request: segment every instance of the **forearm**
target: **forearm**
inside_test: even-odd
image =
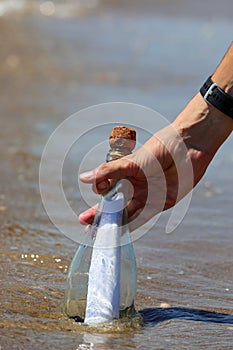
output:
[[[232,43],[222,61],[216,70],[212,77],[212,80],[216,83],[226,92],[232,96],[233,96],[233,43]]]
[[[206,102],[203,98],[199,92],[190,102],[172,124],[183,138],[188,147],[193,147],[207,153],[213,157],[217,150],[230,134],[233,128],[233,120]],[[222,61],[212,76],[212,81],[218,84],[224,91],[233,96],[233,44],[232,44],[226,54]]]

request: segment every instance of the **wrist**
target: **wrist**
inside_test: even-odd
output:
[[[178,117],[173,124],[178,131],[182,136],[188,147],[192,147],[208,153],[213,156],[221,145],[230,134],[233,127],[233,119],[220,111],[212,105],[206,102],[199,92],[191,101],[184,110]],[[233,45],[232,43],[226,54],[221,62],[212,76],[212,81],[218,85],[223,91],[233,97],[233,72],[232,68],[233,60]]]
[[[188,148],[192,147],[214,156],[217,150],[229,135],[231,133],[233,125],[233,120],[225,115],[214,107],[206,103],[199,92],[191,101],[173,123],[173,125],[182,137]]]

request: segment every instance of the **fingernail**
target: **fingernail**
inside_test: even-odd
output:
[[[85,172],[81,174],[80,175],[80,179],[84,179],[89,180],[93,178],[93,171],[87,171],[89,172]]]
[[[82,212],[78,217],[78,222],[79,220],[80,224],[85,225],[87,224],[85,220],[85,214],[84,216]]]

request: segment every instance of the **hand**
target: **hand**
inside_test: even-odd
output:
[[[80,175],[80,180],[85,183],[92,184],[94,192],[102,193],[108,190],[111,186],[112,181],[119,180],[126,177],[134,187],[134,193],[128,205],[128,213],[131,231],[140,226],[156,214],[173,206],[190,191],[203,175],[211,159],[209,155],[199,150],[190,147],[183,139],[174,127],[170,125],[157,133],[149,140],[137,151],[133,154],[111,162],[103,164],[91,171]],[[96,210],[96,206],[80,214],[79,218],[80,224],[88,224],[92,223]]]

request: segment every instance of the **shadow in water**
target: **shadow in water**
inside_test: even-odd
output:
[[[204,322],[220,323],[227,324],[233,324],[233,314],[227,314],[197,309],[177,307],[170,308],[149,308],[139,311],[139,312],[143,317],[145,325],[151,327],[165,321],[174,319],[195,321]]]

